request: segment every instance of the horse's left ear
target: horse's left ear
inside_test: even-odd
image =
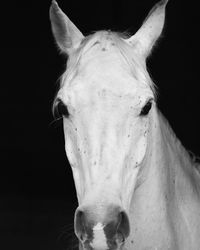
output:
[[[83,35],[79,30],[70,20],[62,11],[55,0],[53,0],[50,9],[50,17],[53,34],[58,45],[62,52],[69,54],[80,45],[81,42],[84,37]]]
[[[152,9],[148,15],[140,29],[137,31],[135,35],[126,40],[129,44],[133,45],[139,53],[140,54],[145,58],[150,54],[151,50],[159,36],[160,36],[163,29],[165,18],[165,8],[168,1],[169,0],[162,0],[156,4]]]

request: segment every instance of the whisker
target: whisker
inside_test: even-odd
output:
[[[64,226],[60,229],[63,230],[64,230],[67,231],[65,230],[69,231],[73,231],[74,229],[74,224],[70,224],[65,226]]]
[[[57,127],[61,126],[61,122],[63,119],[63,117],[58,117],[60,118],[56,118],[51,122],[50,122],[49,126],[55,125],[56,123],[56,127]]]
[[[73,250],[77,249],[78,250],[78,240],[74,232],[74,225],[72,222],[71,224],[63,226],[60,230],[60,232],[57,238],[57,241],[62,245],[62,249],[69,249]]]

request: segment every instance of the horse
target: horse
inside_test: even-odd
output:
[[[200,175],[199,166],[177,138],[167,121],[157,107],[156,102],[156,86],[147,72],[146,61],[162,32],[165,20],[167,0],[162,0],[155,5],[137,32],[130,36],[108,30],[97,31],[85,37],[60,8],[57,3],[53,0],[50,9],[50,17],[53,34],[60,51],[68,57],[66,69],[61,78],[60,87],[56,95],[53,106],[62,115],[65,141],[65,150],[72,169],[78,201],[78,207],[75,212],[74,221],[74,230],[79,242],[79,250],[184,250],[200,250]]]

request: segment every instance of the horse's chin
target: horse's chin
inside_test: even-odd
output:
[[[80,245],[79,250],[125,250],[124,246],[124,242],[123,244],[117,244],[117,242],[114,246],[112,243],[112,246],[108,247],[110,246],[106,247],[102,245],[101,247],[101,245],[94,247],[90,245],[86,244],[84,244],[80,243]]]

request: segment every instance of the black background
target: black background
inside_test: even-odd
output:
[[[65,64],[65,58],[58,53],[50,28],[49,11],[50,1],[43,0],[41,1],[7,1],[6,7],[1,4],[1,39],[3,43],[1,50],[2,73],[1,82],[1,130],[0,149],[1,155],[0,178],[0,239],[0,249],[26,249],[43,250],[72,249],[75,244],[73,235],[73,214],[77,204],[75,190],[71,173],[64,150],[64,140],[61,122],[52,123],[53,119],[51,111],[52,102],[58,86],[57,80],[63,71]],[[167,118],[175,132],[186,148],[198,155],[200,154],[199,109],[199,67],[197,54],[199,50],[197,40],[199,29],[197,16],[198,6],[197,1],[170,0],[167,7],[166,23],[163,36],[148,62],[148,67],[151,75],[159,90],[158,106]],[[81,31],[85,34],[101,29],[111,29],[117,31],[127,31],[134,33],[140,26],[150,9],[157,2],[152,0],[103,1],[85,1],[59,0],[59,5]]]

